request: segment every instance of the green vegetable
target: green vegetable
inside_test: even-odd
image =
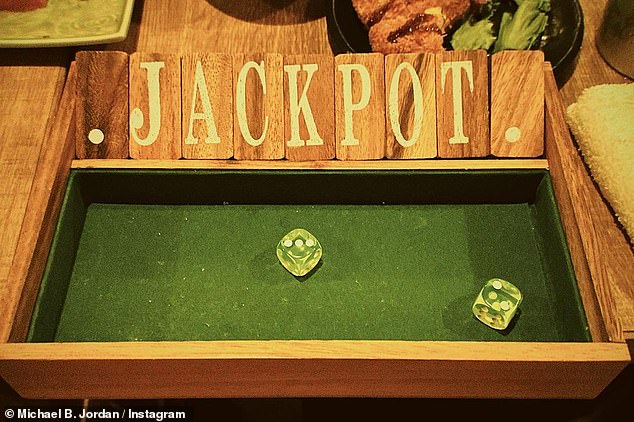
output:
[[[492,18],[500,5],[500,0],[489,0],[484,6],[481,13],[477,16],[470,16],[454,33],[450,42],[454,50],[461,50],[488,49],[492,46],[496,39],[496,35],[493,28],[494,26]]]
[[[545,29],[548,21],[548,13],[550,10],[550,0],[514,0],[520,5],[514,15],[507,12],[503,14],[500,26],[499,34],[494,46],[493,52],[504,50],[522,50],[529,49],[541,35]]]
[[[484,19],[473,23],[468,20],[459,27],[452,36],[451,43],[454,50],[470,50],[483,49],[488,50],[495,41],[496,37],[493,31],[493,23],[488,19]]]
[[[550,9],[550,0],[513,0],[518,6],[516,10],[511,1],[502,2],[498,0],[488,0],[483,8],[468,17],[465,21],[452,35],[451,44],[454,50],[465,50],[484,49],[494,52],[502,50],[524,50],[529,49],[533,46],[544,31],[548,22],[548,13]],[[498,26],[495,22],[499,22],[499,29],[497,34],[495,33]]]

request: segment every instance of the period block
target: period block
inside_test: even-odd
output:
[[[347,54],[335,56],[335,104],[336,126],[336,158],[343,160],[359,160],[380,159],[385,156],[385,92],[384,55],[377,53],[368,54]]]
[[[459,158],[484,157],[488,155],[490,147],[489,136],[489,110],[487,53],[483,49],[473,51],[447,51],[438,54],[436,58],[436,85],[438,152],[440,158]]]
[[[437,156],[435,59],[435,54],[393,54],[385,57],[386,99],[386,157],[393,159],[401,158],[406,159],[433,158]]]
[[[286,151],[285,155],[288,160],[295,161],[326,160],[335,158],[334,63],[334,57],[327,55],[293,55],[285,57],[284,73],[284,108]]]
[[[283,59],[281,54],[264,53],[260,54],[239,54],[233,56],[234,90],[234,158],[241,160],[271,160],[284,158]]]
[[[494,54],[491,58],[491,154],[498,157],[537,157],[542,155],[544,150],[544,75],[543,71],[544,55],[542,51],[504,51]]]
[[[187,159],[227,159],[233,157],[233,66],[231,54],[195,54],[183,56],[182,61],[182,141],[183,157]]]
[[[76,100],[75,121],[76,157],[80,159],[119,159],[128,157],[128,141],[129,137],[128,124],[128,91],[129,59],[127,53],[112,51],[80,51],[76,56],[77,77],[75,95]]]
[[[181,65],[179,56],[155,53],[135,53],[130,56],[130,87],[129,91],[130,125],[130,157],[137,159],[181,159]]]

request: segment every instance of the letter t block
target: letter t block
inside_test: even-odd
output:
[[[450,51],[439,53],[436,60],[437,65],[436,72],[437,128],[438,136],[438,154],[440,158],[460,158],[483,157],[489,155],[489,123],[487,54],[483,49],[474,51]]]

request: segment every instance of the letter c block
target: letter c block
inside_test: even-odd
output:
[[[283,58],[281,54],[265,53],[267,54],[239,54],[233,56],[234,90],[234,157],[239,160],[271,160],[284,158],[283,64]]]

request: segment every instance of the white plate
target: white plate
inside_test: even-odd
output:
[[[48,47],[97,44],[116,42],[124,40],[127,35],[133,8],[134,0],[49,0],[47,7],[33,11],[23,12],[16,12],[0,11],[0,47],[8,48],[15,47]]]

